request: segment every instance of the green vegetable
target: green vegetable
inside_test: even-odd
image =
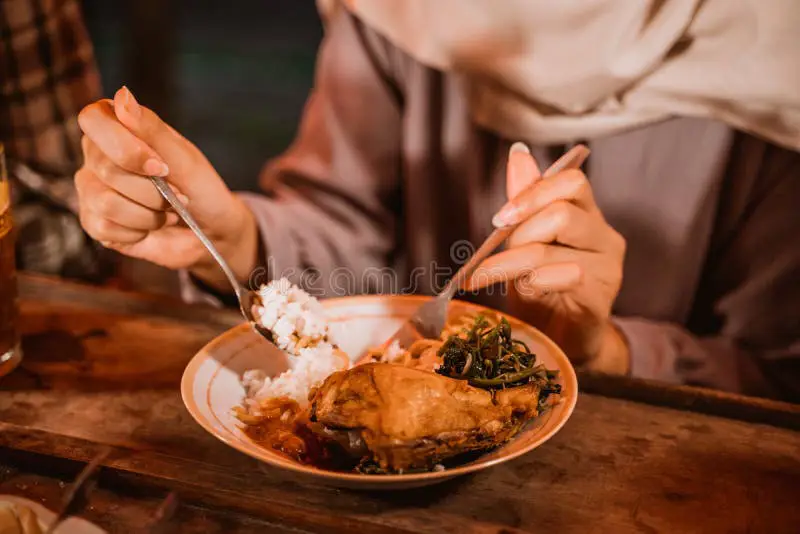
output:
[[[522,381],[530,377],[541,369],[538,367],[531,367],[515,373],[508,373],[492,378],[470,378],[469,383],[477,387],[481,387],[485,388],[505,385]]]
[[[504,318],[493,328],[483,315],[479,315],[472,326],[459,334],[450,336],[440,348],[438,354],[442,359],[442,364],[436,373],[453,378],[466,380],[475,387],[493,390],[517,386],[535,382],[539,383],[542,389],[542,401],[551,393],[560,393],[562,387],[554,382],[558,372],[545,369],[543,365],[538,365],[536,356],[523,341],[512,338],[510,323]]]

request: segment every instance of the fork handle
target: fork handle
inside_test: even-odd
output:
[[[498,246],[504,242],[521,223],[495,228],[490,235],[468,260],[448,282],[439,296],[443,296],[448,299],[452,298],[456,292],[481,264]],[[563,155],[544,172],[542,178],[550,177],[565,170],[579,168],[590,154],[589,148],[579,143]],[[530,185],[520,195],[530,190],[534,185]]]

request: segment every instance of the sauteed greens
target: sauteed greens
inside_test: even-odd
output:
[[[536,356],[523,341],[512,338],[510,323],[503,317],[497,326],[492,326],[483,315],[478,315],[472,326],[458,334],[450,336],[439,349],[438,354],[442,359],[442,363],[436,372],[451,378],[468,380],[469,384],[475,387],[492,390],[513,387],[535,382],[540,383],[542,397],[546,398],[550,393],[561,393],[561,385],[553,382],[557,375],[557,371],[548,371],[543,364],[537,364]]]

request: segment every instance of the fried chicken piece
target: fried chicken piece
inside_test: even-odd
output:
[[[497,391],[493,397],[490,391],[470,386],[467,382],[420,370],[392,364],[375,363],[362,365],[332,374],[311,394],[310,417],[312,430],[321,438],[337,442],[353,456],[371,458],[387,471],[398,471],[416,468],[429,468],[444,460],[463,453],[490,449],[507,441],[517,433],[525,421],[537,415],[540,389],[535,383]]]

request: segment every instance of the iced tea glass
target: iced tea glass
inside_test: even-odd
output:
[[[10,185],[8,179],[4,147],[0,142],[0,377],[10,373],[20,362],[22,357],[18,324],[17,284],[14,249],[15,234],[11,211]]]

